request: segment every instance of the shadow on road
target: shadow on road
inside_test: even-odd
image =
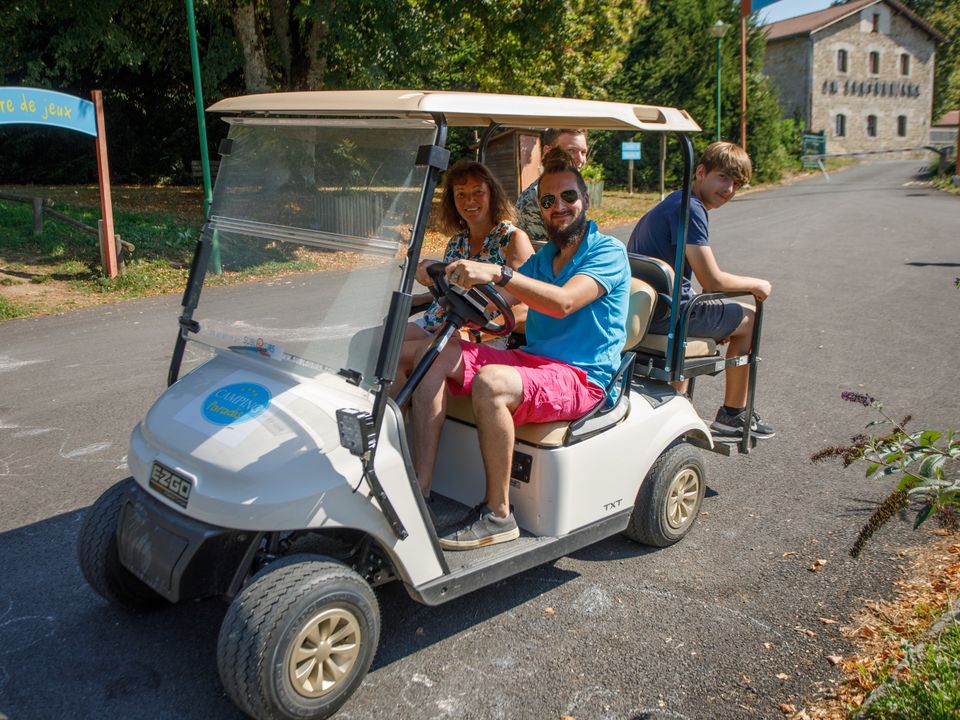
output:
[[[105,603],[86,584],[77,565],[75,542],[85,508],[0,534],[1,583],[0,590],[0,711],[12,717],[149,717],[148,708],[167,707],[172,718],[197,712],[208,719],[241,717],[221,689],[217,671],[216,649],[219,629],[228,604],[221,599],[191,601],[150,613],[134,613]],[[436,608],[416,603],[398,582],[377,589],[382,619],[380,646],[371,671],[386,667],[450,637],[468,632],[498,615],[511,612],[531,600],[580,577],[580,573],[546,564]],[[603,560],[638,556],[652,551],[622,538],[612,538],[580,551],[574,557],[581,560]],[[57,683],[50,683],[51,661],[57,665]],[[48,585],[51,576],[59,579],[55,588]]]

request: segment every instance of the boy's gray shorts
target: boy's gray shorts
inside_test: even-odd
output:
[[[735,302],[722,300],[709,300],[697,304],[692,311],[687,328],[687,337],[710,338],[716,340],[721,340],[728,337],[738,328],[744,317],[744,307]],[[656,334],[666,334],[669,329],[669,317],[661,321],[652,323],[649,332]]]

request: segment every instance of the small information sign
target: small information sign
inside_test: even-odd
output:
[[[621,160],[641,160],[641,142],[621,142]]]

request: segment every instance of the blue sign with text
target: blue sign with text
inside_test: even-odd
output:
[[[641,160],[641,142],[621,142],[621,160]]]
[[[73,96],[49,90],[19,87],[0,87],[0,124],[26,124],[55,126],[84,133],[96,137],[97,132],[94,106],[92,102]]]
[[[222,387],[207,396],[203,403],[202,412],[204,417],[209,421],[218,425],[229,425],[241,423],[255,418],[262,414],[268,407],[272,397],[270,391],[264,386],[254,383],[238,383]]]

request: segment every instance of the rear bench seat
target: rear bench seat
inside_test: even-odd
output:
[[[656,295],[657,301],[651,321],[669,318],[674,280],[674,272],[672,267],[661,259],[648,256],[630,253],[629,257],[632,276],[642,280],[652,287]],[[626,347],[638,353],[658,357],[665,357],[668,337],[664,335],[645,333],[636,345]],[[713,339],[707,338],[688,337],[684,354],[686,358],[717,356],[717,345]]]

